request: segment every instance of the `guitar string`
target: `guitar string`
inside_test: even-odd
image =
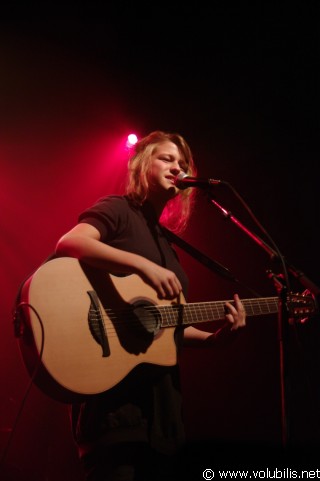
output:
[[[108,325],[104,324],[104,328],[108,335],[117,335],[116,327],[119,326],[125,327],[125,325],[145,327],[147,330],[153,327],[153,331],[157,331],[160,328],[178,326],[181,314],[187,314],[180,324],[187,325],[204,322],[209,322],[212,320],[223,320],[225,312],[225,300],[214,304],[210,303],[181,304],[177,305],[143,306],[144,314],[142,323],[134,312],[134,307],[120,308],[111,308],[103,309],[104,313],[95,309],[91,309],[91,321],[94,323],[93,328],[98,326],[100,321],[110,320],[112,324]],[[246,304],[252,308],[255,304],[260,306],[259,312],[250,311],[249,314],[266,314],[276,313],[275,306],[278,306],[278,298],[266,298],[261,300],[254,299],[246,300]],[[275,308],[271,311],[268,307],[272,302]],[[163,317],[167,317],[164,323]],[[201,317],[199,314],[199,309],[201,312]],[[196,319],[192,316],[196,314]],[[164,315],[161,315],[161,310]]]
[[[107,327],[104,322],[104,327],[110,335],[115,334],[117,325],[123,326],[127,323],[146,328],[154,327],[154,332],[160,328],[173,327],[180,324],[187,325],[198,323],[207,322],[214,320],[218,321],[224,319],[225,309],[225,301],[215,302],[171,305],[143,306],[144,311],[143,322],[139,321],[139,316],[135,315],[133,306],[118,308],[111,308],[103,309],[104,313],[95,309],[91,310],[91,321],[98,324],[101,319],[104,321],[107,319],[111,321],[112,325]],[[265,315],[277,313],[279,300],[277,297],[258,299],[245,299],[246,310],[248,315]],[[300,309],[301,313],[297,310],[296,315],[304,316],[309,312],[305,307]],[[258,312],[256,309],[257,305],[259,308]],[[306,300],[304,295],[304,305]],[[268,307],[272,305],[272,310]],[[196,313],[196,318],[192,317]],[[181,315],[185,318],[180,319]],[[163,317],[166,317],[165,323]],[[201,317],[204,313],[205,317]],[[161,315],[161,310],[164,315]]]

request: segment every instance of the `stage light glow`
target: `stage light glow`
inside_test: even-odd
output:
[[[137,135],[132,133],[133,134],[129,134],[127,138],[127,147],[129,148],[136,144],[138,140],[138,139]]]

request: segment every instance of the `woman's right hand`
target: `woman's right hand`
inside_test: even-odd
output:
[[[165,299],[170,300],[174,299],[179,296],[182,291],[182,287],[180,282],[175,273],[150,261],[146,259],[143,259],[138,274],[143,280],[155,290],[160,300],[161,299]]]

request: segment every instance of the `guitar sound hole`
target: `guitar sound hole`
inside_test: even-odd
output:
[[[113,318],[113,324],[116,330],[118,338],[122,346],[127,352],[135,354],[145,353],[152,343],[156,334],[157,334],[160,329],[160,315],[156,308],[150,303],[141,300],[141,301],[131,304],[129,310],[119,311],[118,318]]]
[[[142,328],[145,333],[153,336],[154,338],[160,330],[160,313],[152,303],[144,301],[140,301],[133,304],[133,312],[134,316],[137,321],[137,325],[138,329]]]

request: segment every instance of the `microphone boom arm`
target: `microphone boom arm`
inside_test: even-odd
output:
[[[257,235],[251,231],[234,216],[231,212],[226,209],[210,196],[210,200],[222,213],[225,218],[230,220],[236,225],[252,239],[261,247],[266,251],[272,260],[280,260],[277,252],[269,245],[262,239]],[[320,295],[320,287],[318,286],[312,281],[300,270],[299,270],[285,260],[288,271],[307,289],[316,296]]]

